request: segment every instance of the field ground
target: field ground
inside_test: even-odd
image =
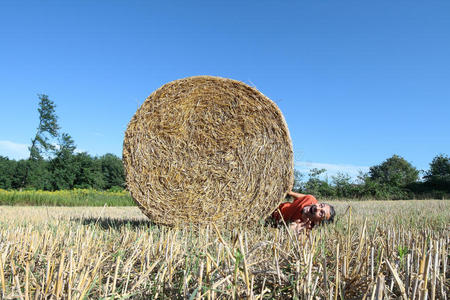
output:
[[[186,227],[182,228],[170,228],[154,225],[135,207],[41,207],[0,206],[0,298],[5,299],[127,299],[187,298],[192,299],[239,298],[262,299],[282,298],[315,299],[382,299],[381,294],[387,299],[446,299],[449,288],[449,272],[448,263],[449,245],[450,201],[444,200],[410,201],[380,201],[334,202],[338,216],[336,223],[315,229],[309,236],[294,237],[283,228],[277,229],[262,225],[229,231],[223,229]]]

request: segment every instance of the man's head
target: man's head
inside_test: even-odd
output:
[[[303,208],[302,214],[310,220],[313,224],[317,225],[321,223],[330,223],[334,221],[335,213],[334,207],[326,203],[317,203],[319,204],[314,204],[307,206]]]

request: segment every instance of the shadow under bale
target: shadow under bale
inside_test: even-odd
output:
[[[98,226],[103,229],[110,230],[108,229],[119,230],[123,227],[136,229],[135,228],[149,227],[148,228],[159,226],[149,220],[135,219],[128,219],[118,218],[102,217],[98,218],[94,217],[89,217],[87,218],[71,218],[70,221],[79,223],[83,225],[91,225]]]

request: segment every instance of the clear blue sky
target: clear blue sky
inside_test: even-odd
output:
[[[195,75],[213,75],[236,79],[255,86],[278,104],[286,119],[294,145],[296,168],[302,169],[325,166],[332,173],[339,170],[355,174],[355,170],[378,164],[394,154],[401,155],[419,169],[426,169],[434,156],[440,153],[450,154],[450,1],[157,1],[15,1],[0,1],[0,155],[16,158],[26,157],[26,147],[35,133],[38,122],[37,93],[46,93],[57,105],[57,112],[62,130],[72,136],[78,148],[93,155],[109,153],[121,155],[124,130],[138,107],[153,90],[172,80]]]

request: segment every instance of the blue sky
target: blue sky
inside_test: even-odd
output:
[[[440,153],[450,154],[450,1],[144,1],[16,1],[0,1],[0,155],[16,159],[28,156],[26,148],[35,133],[38,122],[37,94],[45,93],[55,102],[62,130],[72,136],[78,148],[93,155],[109,153],[121,155],[124,130],[138,107],[152,91],[172,80],[195,75],[212,75],[237,79],[254,86],[277,103],[284,115],[293,141],[296,168],[304,171],[313,167],[326,167],[331,175],[341,170],[355,176],[357,171],[378,164],[394,154],[401,155],[419,169],[427,169],[433,157]]]

